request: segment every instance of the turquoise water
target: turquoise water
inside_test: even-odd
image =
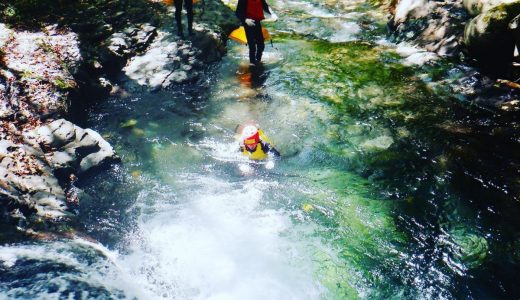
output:
[[[252,70],[246,65],[247,48],[230,42],[228,56],[207,71],[199,82],[156,93],[134,93],[125,98],[110,98],[90,110],[86,126],[96,129],[113,145],[123,162],[78,183],[86,194],[82,194],[77,229],[102,243],[89,242],[87,238],[0,246],[1,294],[17,298],[46,297],[172,299],[402,299],[515,298],[520,292],[517,287],[520,240],[518,234],[518,123],[513,116],[483,110],[450,90],[450,83],[438,80],[462,71],[448,62],[410,67],[397,53],[396,46],[382,40],[384,22],[378,10],[358,2],[288,2],[274,4],[282,20],[268,26],[275,37],[275,44],[266,48],[263,67]],[[244,162],[238,154],[234,128],[247,120],[257,120],[283,156],[271,171],[257,165],[252,175],[243,175],[239,168]]]

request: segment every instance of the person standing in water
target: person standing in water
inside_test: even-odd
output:
[[[182,14],[183,2],[184,1],[184,3],[186,8],[188,24],[188,32],[190,36],[193,34],[193,0],[180,0],[176,0],[174,1],[175,9],[175,18],[177,26],[177,33],[179,37],[184,38],[182,23],[181,16],[182,18],[181,12]]]
[[[270,9],[265,0],[239,0],[235,14],[239,19],[244,27],[248,44],[250,65],[256,66],[260,63],[265,46],[262,28],[261,21],[265,19],[264,11],[270,14],[273,21],[277,19],[276,14]]]

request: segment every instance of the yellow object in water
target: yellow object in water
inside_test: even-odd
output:
[[[307,203],[302,205],[304,206],[302,207],[304,211],[308,213],[312,211],[315,208],[310,204]]]
[[[246,149],[244,145],[244,147],[242,153],[245,156],[252,160],[263,160],[267,158],[268,157],[267,153],[262,150],[262,145],[261,147],[260,142],[256,147],[255,151],[251,152]]]
[[[133,119],[130,119],[120,125],[121,128],[132,128],[138,123],[137,120]]]
[[[265,135],[262,129],[258,129],[259,136],[262,141],[266,143],[273,144],[269,138]]]
[[[247,44],[247,40],[244,27],[240,25],[240,27],[232,32],[229,36],[229,38],[243,44]],[[269,33],[266,29],[262,27],[262,32],[264,39],[264,41],[271,40],[271,37]]]

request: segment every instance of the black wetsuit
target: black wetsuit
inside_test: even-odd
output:
[[[188,23],[188,31],[190,35],[193,33],[192,25],[193,23],[193,0],[176,0],[174,1],[175,7],[175,18],[177,25],[178,34],[179,36],[183,36],[183,32],[181,16],[183,1],[186,7]]]
[[[239,0],[237,6],[235,13],[242,23],[245,29],[246,37],[248,42],[250,63],[257,65],[261,60],[262,56],[265,46],[264,40],[262,32],[261,20],[255,20],[255,26],[249,26],[245,23],[248,1],[261,1],[262,7],[264,11],[270,13],[270,9],[265,0]]]

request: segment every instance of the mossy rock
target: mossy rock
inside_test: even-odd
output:
[[[485,261],[488,255],[489,245],[485,237],[472,232],[469,229],[458,228],[452,231],[451,230],[452,248],[454,259],[458,262],[464,264],[465,267],[469,269],[474,269],[482,265]]]
[[[516,2],[516,0],[463,0],[463,4],[464,8],[468,11],[470,15],[475,16],[488,11],[493,8],[499,5],[504,4]]]
[[[513,34],[508,26],[512,19],[516,17],[520,12],[520,1],[516,1],[512,3],[499,5],[481,14],[474,18],[466,25],[464,33],[464,43],[471,57],[475,58],[485,72],[492,76],[499,76],[507,74],[512,62],[514,46],[515,44]]]
[[[130,119],[120,125],[121,128],[131,128],[135,127],[135,125],[139,122],[135,119]]]

